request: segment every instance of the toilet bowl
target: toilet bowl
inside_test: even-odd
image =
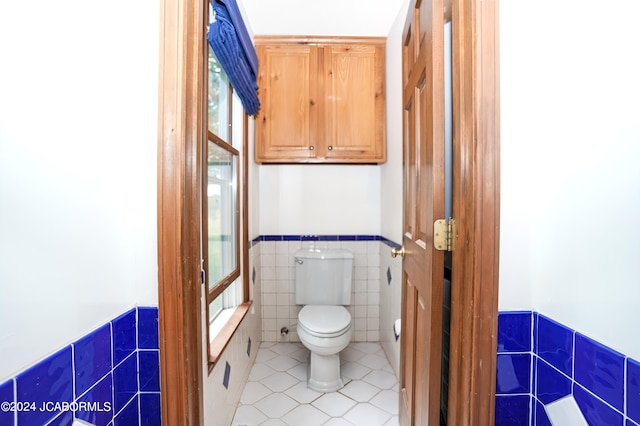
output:
[[[350,313],[344,306],[351,304],[353,255],[350,251],[342,249],[328,250],[313,249],[297,251],[294,258],[295,266],[295,299],[297,305],[304,305],[298,314],[297,334],[302,343],[311,353],[308,372],[308,387],[319,392],[332,392],[342,388],[344,384],[341,377],[339,353],[350,343],[352,332],[352,321]]]
[[[340,362],[339,353],[350,343],[352,331],[351,315],[344,306],[334,305],[306,305],[301,310],[298,316],[298,335],[302,344],[310,350],[311,356],[308,374],[308,387],[313,390],[321,392],[333,392],[343,387],[344,383],[340,374]]]

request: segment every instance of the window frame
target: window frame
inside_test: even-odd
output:
[[[234,218],[236,223],[234,236],[236,243],[235,248],[237,265],[231,272],[221,279],[211,288],[208,287],[209,268],[208,255],[208,222],[204,219],[208,217],[208,198],[207,194],[208,178],[208,165],[206,155],[203,170],[203,193],[202,197],[203,201],[203,224],[202,228],[203,242],[203,268],[205,271],[205,284],[207,292],[207,320],[208,318],[208,305],[216,298],[224,292],[234,281],[240,277],[241,264],[240,249],[240,196],[239,167],[241,158],[240,152],[231,145],[225,142],[214,134],[208,131],[207,134],[208,137],[206,150],[210,141],[227,151],[237,158],[236,164],[235,177],[234,176],[236,189],[235,194],[236,206],[234,214]],[[231,124],[229,128],[231,131]]]
[[[246,112],[242,111],[243,118],[242,125],[242,147],[239,151],[233,145],[233,119],[234,115],[233,88],[229,83],[226,106],[228,113],[227,131],[228,141],[224,140],[209,130],[208,125],[208,108],[206,109],[207,119],[202,121],[206,138],[203,142],[201,161],[201,216],[201,236],[204,297],[204,325],[206,332],[208,373],[211,374],[213,368],[248,312],[251,305],[249,290],[248,273],[248,259],[247,250],[245,245],[248,237],[248,216],[247,212],[248,198],[247,184],[248,180],[248,118]],[[236,194],[235,219],[236,223],[235,230],[237,267],[227,275],[220,280],[210,289],[208,282],[208,201],[207,191],[208,181],[208,147],[209,141],[229,152],[237,158],[235,174]],[[210,334],[211,325],[209,317],[209,306],[214,299],[220,296],[235,282],[242,287],[242,302],[236,306],[234,311],[214,338]],[[209,47],[207,43],[204,50],[204,61],[207,77],[209,62]],[[208,77],[203,91],[208,99]]]

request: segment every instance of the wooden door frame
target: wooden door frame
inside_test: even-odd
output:
[[[199,0],[162,0],[160,5],[158,168],[158,275],[161,401],[163,425],[203,425],[203,367],[201,285],[201,177],[198,173],[203,154],[201,148],[206,137],[203,124],[206,109],[205,94],[200,88],[205,87],[206,77],[204,62],[206,47],[205,32],[206,2]]]
[[[500,157],[498,12],[498,0],[452,0],[453,141],[453,211],[458,226],[456,247],[452,259],[452,292],[450,347],[449,407],[449,425],[494,426],[497,335],[499,254],[499,191]]]
[[[456,250],[453,255],[450,382],[449,423],[453,425],[494,425],[497,324],[499,234],[499,68],[498,43],[498,0],[452,0],[452,31],[454,103],[454,163],[459,165],[454,171],[454,211],[459,224]],[[204,425],[200,287],[199,265],[201,257],[199,211],[200,176],[195,173],[202,154],[197,149],[201,146],[205,101],[198,89],[206,77],[203,69],[205,3],[197,0],[161,0],[158,151],[158,275],[162,405],[163,424],[173,425]]]

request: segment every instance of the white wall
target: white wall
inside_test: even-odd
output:
[[[288,166],[269,165],[260,167],[260,233],[265,235],[302,234],[369,234],[378,235],[380,231],[380,170],[379,166],[323,165],[310,165]]]
[[[640,63],[636,54],[640,31],[636,21],[640,13],[640,6],[636,1],[626,0],[609,7],[593,1],[574,1],[555,2],[544,0],[534,5],[515,2],[502,2],[500,16],[501,70],[501,234],[500,309],[534,309],[636,359],[640,359],[640,342],[637,331],[640,296],[640,170],[637,163],[640,158]]]
[[[55,2],[36,0],[32,2],[0,2],[0,50],[3,64],[0,70],[0,281],[0,382],[135,305],[157,305],[156,190],[156,163],[158,46],[159,9],[156,2],[147,0],[132,3],[122,0],[106,3],[65,0]]]
[[[247,20],[255,35],[316,35],[369,36],[387,36],[397,12],[404,0],[336,0],[314,1],[284,0],[243,0],[247,13]]]
[[[386,68],[387,162],[381,166],[381,235],[398,244],[402,244],[403,204],[403,138],[402,71],[402,34],[410,0],[404,0],[401,5],[387,37],[386,55],[387,61]],[[401,317],[402,267],[402,258],[391,258],[388,245],[381,244],[380,253],[380,342],[395,373],[399,378],[400,366],[400,346],[393,331],[393,322]],[[387,277],[387,270],[391,276],[391,283]]]
[[[248,212],[248,233],[250,241],[260,235],[259,225],[260,219],[260,184],[259,165],[252,160],[255,158],[255,117],[249,117],[248,122],[248,154]],[[242,15],[249,34],[253,36],[254,32],[248,20],[248,14],[245,6],[246,0],[236,0]]]
[[[386,124],[387,162],[381,166],[381,235],[397,243],[402,243],[402,232],[403,174],[403,116],[402,93],[402,33],[409,4],[409,0],[404,0],[396,14],[395,19],[387,36],[386,55]]]
[[[278,165],[259,166],[259,234],[370,234],[377,235],[381,233],[381,166],[342,165],[334,166],[306,165],[300,166]],[[398,0],[391,2],[379,0],[372,1],[350,1],[300,2],[292,0],[281,0],[266,2],[259,0],[243,0],[247,23],[255,35],[322,35],[387,36],[402,2]],[[391,155],[391,160],[395,162],[396,158]]]
[[[252,240],[260,235],[259,228],[260,224],[260,201],[259,166],[253,161],[255,148],[255,118],[250,118],[248,123],[249,125],[249,135],[253,135],[249,138],[248,161],[249,178],[248,185],[248,204],[249,240]]]

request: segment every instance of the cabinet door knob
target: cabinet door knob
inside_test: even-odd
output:
[[[312,144],[310,147],[309,145],[309,150],[314,150],[314,146]]]
[[[332,146],[328,146],[328,150],[332,150],[334,148]]]

